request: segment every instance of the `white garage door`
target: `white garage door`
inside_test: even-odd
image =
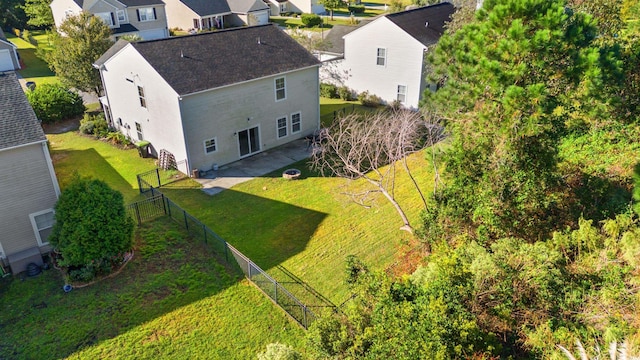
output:
[[[266,11],[254,12],[251,14],[254,15],[256,20],[256,24],[249,24],[252,25],[259,25],[268,24],[269,22],[269,14],[268,10],[264,10]],[[249,18],[252,19],[251,15]]]
[[[14,65],[12,61],[11,55],[9,50],[5,49],[0,49],[0,71],[3,71],[14,70]]]

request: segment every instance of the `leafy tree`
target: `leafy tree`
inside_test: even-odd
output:
[[[63,35],[56,33],[52,35],[53,50],[46,55],[46,59],[50,67],[57,75],[65,85],[87,92],[100,93],[101,83],[99,71],[93,67],[93,63],[105,52],[110,48],[113,43],[109,38],[111,31],[107,25],[99,18],[83,11],[80,15],[67,18],[58,29]]]
[[[319,0],[319,3],[323,5],[324,7],[330,11],[330,20],[332,21],[334,20],[333,15],[334,10],[345,6],[345,2],[342,0]]]
[[[23,10],[24,0],[2,0],[0,3],[0,28],[7,30],[11,30],[11,28],[22,29],[26,28],[27,24],[27,18]]]
[[[119,259],[122,254],[130,250],[132,246],[133,222],[126,212],[122,194],[112,189],[102,181],[76,177],[66,188],[62,193],[55,207],[55,218],[56,222],[49,238],[51,245],[63,256],[59,262],[63,266],[82,268],[92,268],[110,270],[110,266],[114,259]]]
[[[476,20],[452,34],[442,36],[431,60],[436,76],[445,84],[438,92],[425,94],[429,106],[435,106],[446,120],[452,136],[452,145],[445,158],[448,179],[446,188],[437,195],[439,206],[426,215],[427,234],[437,236],[443,224],[456,224],[485,239],[514,235],[535,239],[562,222],[555,214],[560,206],[560,179],[557,169],[559,140],[572,118],[580,119],[594,102],[593,96],[601,82],[600,49],[592,44],[597,32],[594,24],[582,14],[567,11],[563,0],[487,0],[478,12]]]
[[[70,118],[82,114],[85,110],[82,97],[76,93],[59,84],[42,84],[34,89],[26,92],[27,98],[34,110],[38,118],[43,122],[48,123]]]
[[[50,6],[51,0],[25,0],[24,11],[29,19],[27,22],[29,25],[37,27],[49,27],[53,25],[54,21],[52,13]]]

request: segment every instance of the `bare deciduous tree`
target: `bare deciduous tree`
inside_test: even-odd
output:
[[[395,181],[398,162],[407,173],[426,207],[426,201],[406,161],[407,156],[435,143],[442,135],[442,131],[433,131],[438,126],[429,121],[425,121],[420,113],[407,110],[393,110],[364,115],[353,113],[339,118],[314,141],[314,151],[311,158],[312,166],[324,176],[336,176],[348,179],[363,179],[373,186],[363,191],[347,194],[358,203],[366,207],[373,194],[380,193],[393,205],[403,222],[402,230],[413,232],[408,218],[395,197]]]

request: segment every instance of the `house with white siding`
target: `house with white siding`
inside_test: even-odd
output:
[[[399,100],[407,108],[417,108],[423,92],[429,87],[435,89],[435,85],[427,83],[426,60],[429,49],[435,45],[444,31],[444,27],[456,9],[453,5],[446,2],[401,12],[385,15],[363,25],[343,32],[341,39],[333,39],[333,47],[319,57],[324,60],[321,72],[321,81],[348,87],[358,93],[367,91],[378,96],[388,103]]]
[[[54,0],[50,3],[55,25],[58,29],[68,16],[77,16],[83,11],[88,12],[100,18],[112,29],[115,40],[124,35],[137,35],[146,40],[165,38],[169,36],[165,3],[161,0]]]
[[[50,251],[50,246],[47,240],[54,223],[54,208],[60,193],[59,187],[47,146],[47,140],[41,126],[20,85],[14,72],[0,72],[0,230],[0,261],[3,266],[9,266],[14,274],[24,271],[29,263],[43,264],[42,255]]]
[[[16,46],[8,41],[4,33],[0,27],[0,72],[4,71],[8,71],[17,70],[21,68],[19,63],[19,59]]]
[[[169,151],[178,162],[186,160],[189,169],[208,170],[264,151],[312,134],[319,126],[319,90],[318,69],[321,62],[275,25],[258,25],[136,43],[118,42],[93,64],[99,69],[106,95],[100,99],[109,123],[134,141],[149,141],[151,154],[158,155],[162,150]]]
[[[278,16],[286,12],[301,13],[305,13],[324,14],[325,10],[324,6],[317,0],[264,0],[269,5],[270,9],[270,14],[273,16]]]
[[[201,31],[205,30],[247,25],[261,25],[269,23],[269,8],[265,3],[260,0],[164,0],[167,7],[167,14],[169,27],[180,29],[187,31]]]

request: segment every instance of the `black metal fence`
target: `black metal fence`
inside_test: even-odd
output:
[[[198,220],[152,186],[148,184],[144,177],[138,176],[138,183],[141,184],[140,191],[148,195],[147,199],[128,205],[128,211],[138,224],[164,216],[167,216],[185,228],[193,237],[203,241],[211,247],[214,252],[228,263],[238,269],[256,286],[302,326],[307,329],[318,315],[311,310],[325,308],[335,311],[336,307],[327,299],[282,267],[278,269],[288,277],[280,276],[281,281],[276,280],[247,257]],[[142,174],[148,179],[154,182],[153,172]],[[142,185],[146,186],[144,192]],[[293,295],[295,292],[298,296]],[[290,291],[293,287],[294,291]]]
[[[177,169],[165,170],[157,168],[137,175],[138,185],[141,193],[146,193],[152,188],[158,188],[162,186],[181,179],[185,177],[188,172],[185,161],[184,160],[177,163]]]
[[[338,116],[342,116],[343,115],[352,113],[356,111],[356,104],[351,104],[349,105],[344,107],[338,110],[336,110],[332,112],[321,116],[321,123],[323,127],[325,127],[332,123]]]

